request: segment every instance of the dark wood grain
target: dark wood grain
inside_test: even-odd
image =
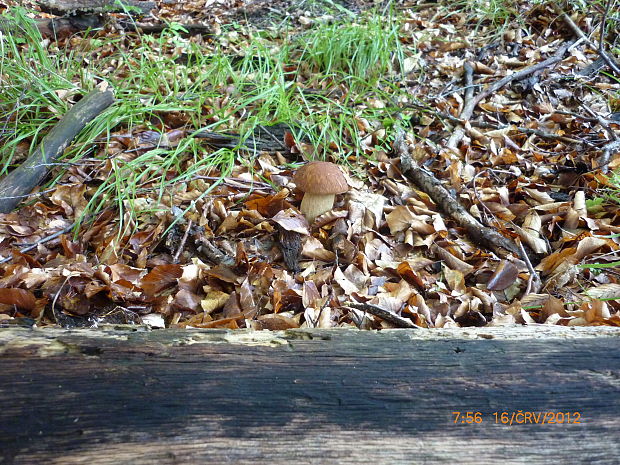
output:
[[[505,336],[511,331],[483,328],[460,333],[422,330],[381,332],[331,331],[246,332],[165,330],[160,332],[0,330],[0,464],[188,464],[199,463],[278,464],[302,463],[375,464],[447,463],[616,464],[620,451],[617,438],[620,430],[620,329],[604,328],[597,331],[541,328],[542,339],[533,333],[515,331],[516,338]],[[579,412],[580,424],[496,424],[493,412]],[[454,424],[454,411],[482,412],[482,424]]]

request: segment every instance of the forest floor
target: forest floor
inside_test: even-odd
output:
[[[26,158],[66,110],[93,88],[113,90],[116,101],[67,151],[45,182],[13,211],[0,215],[0,324],[91,326],[106,324],[143,324],[159,327],[286,329],[299,327],[418,328],[537,324],[620,326],[620,138],[620,79],[616,31],[620,19],[614,2],[569,3],[565,12],[550,2],[332,1],[202,0],[182,2],[160,1],[148,15],[132,18],[126,13],[107,14],[105,24],[96,30],[47,35],[39,24],[54,17],[31,2],[0,1],[3,23],[16,25],[12,32],[0,31],[0,141],[4,175]],[[302,195],[292,179],[298,167],[315,158],[339,164],[350,190],[336,196],[335,207],[309,224],[299,211]],[[163,26],[163,31],[147,33],[148,26]]]

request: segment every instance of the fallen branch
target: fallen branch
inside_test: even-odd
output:
[[[582,143],[588,145],[594,145],[586,141],[556,134],[543,131],[539,129],[528,128],[517,126],[510,124],[498,124],[485,122],[469,121],[470,125],[478,128],[485,129],[499,130],[511,128],[524,134],[535,135],[543,139],[550,140],[556,140],[568,143]],[[446,119],[459,124],[464,124],[464,121],[459,118],[444,112],[435,111],[436,115],[441,118]]]
[[[23,195],[28,193],[46,177],[51,167],[50,165],[58,159],[77,134],[91,121],[114,102],[112,91],[102,91],[95,89],[85,96],[68,111],[50,131],[32,154],[17,168],[0,181],[0,213],[7,213],[13,210],[22,199]]]
[[[289,152],[290,150],[281,142],[284,138],[286,132],[290,131],[289,125],[284,124],[278,124],[271,126],[258,126],[251,135],[242,140],[239,134],[213,132],[206,130],[200,130],[192,134],[192,137],[203,139],[210,145],[219,148],[239,149],[249,151],[264,151],[273,152],[282,150]]]
[[[543,61],[522,69],[499,80],[494,82],[475,96],[467,99],[459,118],[465,122],[469,121],[473,114],[475,108],[482,100],[496,92],[511,82],[521,80],[530,75],[536,72],[544,69],[562,60],[566,51],[574,44],[571,42],[563,45],[557,50],[555,54]],[[460,131],[458,128],[448,141],[448,148],[455,149],[465,133],[462,127]],[[470,79],[473,74],[473,67],[467,62],[464,66],[466,81]],[[468,85],[468,90],[474,88]]]
[[[483,225],[470,214],[466,210],[443,186],[434,176],[418,166],[411,157],[405,139],[404,130],[398,129],[393,148],[400,159],[402,173],[431,198],[443,212],[447,214],[466,230],[468,235],[474,242],[491,250],[499,256],[505,259],[511,252],[517,256],[521,255],[519,247],[512,241],[502,235],[494,229]]]
[[[560,6],[552,2],[552,6],[555,11],[580,39],[584,40],[589,45],[598,51],[599,55],[605,62],[615,73],[620,75],[620,67],[605,51],[603,45],[603,36],[600,37],[598,46],[590,39],[587,36],[571,18],[562,10]],[[608,14],[608,10],[610,3],[608,1],[602,24],[603,28]]]
[[[226,266],[233,266],[235,263],[235,259],[229,255],[225,253],[207,239],[203,237],[198,248],[198,252],[212,262],[216,264],[222,264]]]
[[[343,306],[348,307],[369,313],[399,328],[408,328],[413,329],[418,327],[407,319],[393,313],[378,306],[368,303],[362,303],[348,302]]]

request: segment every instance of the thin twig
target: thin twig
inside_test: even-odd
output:
[[[598,122],[605,131],[611,140],[617,140],[618,138],[614,131],[611,128],[607,122],[607,120],[594,111],[587,105],[582,101],[576,97],[575,97],[582,107]]]
[[[55,294],[53,299],[51,308],[52,314],[56,320],[57,324],[58,323],[58,319],[56,316],[56,311],[55,306],[59,296],[62,290],[68,281],[71,277],[71,275],[68,275],[58,290]],[[44,315],[44,311],[41,311],[41,312],[37,318],[37,324],[39,324]]]
[[[589,122],[599,122],[602,118],[606,124],[619,124],[619,121],[607,118],[601,117],[600,115],[597,117],[590,117],[573,112],[569,111],[561,110],[554,110],[554,113],[565,115],[573,116],[578,119]]]
[[[41,195],[54,191],[59,187],[57,186],[63,186],[63,184],[57,184],[57,185],[51,188],[42,191],[32,192],[27,194],[14,196],[8,196],[0,197],[0,202],[1,200],[10,199],[22,199]],[[67,184],[70,186],[76,184]]]
[[[248,180],[241,178],[234,178],[226,177],[222,178],[218,177],[202,175],[196,175],[186,181],[191,181],[199,179],[216,181],[221,180],[223,184],[226,184],[232,187],[240,188],[250,188],[255,186],[259,186],[259,187],[273,190],[273,186],[267,183],[259,181],[253,180]],[[235,184],[236,183],[247,184],[250,186],[240,186]]]
[[[333,289],[332,289],[327,297],[325,301],[319,310],[319,311],[315,320],[309,319],[312,324],[314,328],[317,328],[320,321],[321,316],[325,308],[330,304],[333,297]]]
[[[25,253],[36,248],[40,245],[50,241],[68,232],[76,226],[76,221],[70,225],[57,232],[43,238],[35,242],[30,245],[19,250],[20,253]],[[4,258],[0,260],[0,264],[2,264],[10,261],[15,257],[12,255]]]
[[[568,42],[558,48],[552,56],[543,61],[522,69],[495,82],[481,92],[474,98],[472,99],[471,108],[467,114],[464,109],[463,113],[467,115],[468,120],[471,115],[475,107],[480,101],[494,93],[513,81],[518,81],[538,71],[545,69],[562,60],[565,54],[574,43],[572,42]]]
[[[522,260],[524,261],[527,267],[529,272],[529,276],[526,289],[524,295],[525,296],[531,293],[538,293],[542,284],[540,278],[536,272],[525,250],[521,241],[517,239],[518,246],[520,247]]]
[[[181,254],[183,250],[189,234],[189,232],[193,224],[193,220],[191,219],[190,219],[187,225],[186,229],[179,245],[178,249],[173,258],[173,263],[178,263]]]
[[[487,168],[482,170],[475,174],[471,181],[473,186],[474,194],[478,202],[489,215],[493,218],[499,223],[496,216],[485,203],[480,196],[478,192],[476,182],[478,177],[490,170],[490,171],[494,171]],[[512,175],[515,173],[506,172]]]

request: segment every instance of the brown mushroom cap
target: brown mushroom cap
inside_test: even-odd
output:
[[[294,176],[294,181],[297,187],[303,192],[313,194],[338,194],[346,192],[349,189],[345,178],[338,166],[330,162],[318,161],[312,161],[298,169]]]

